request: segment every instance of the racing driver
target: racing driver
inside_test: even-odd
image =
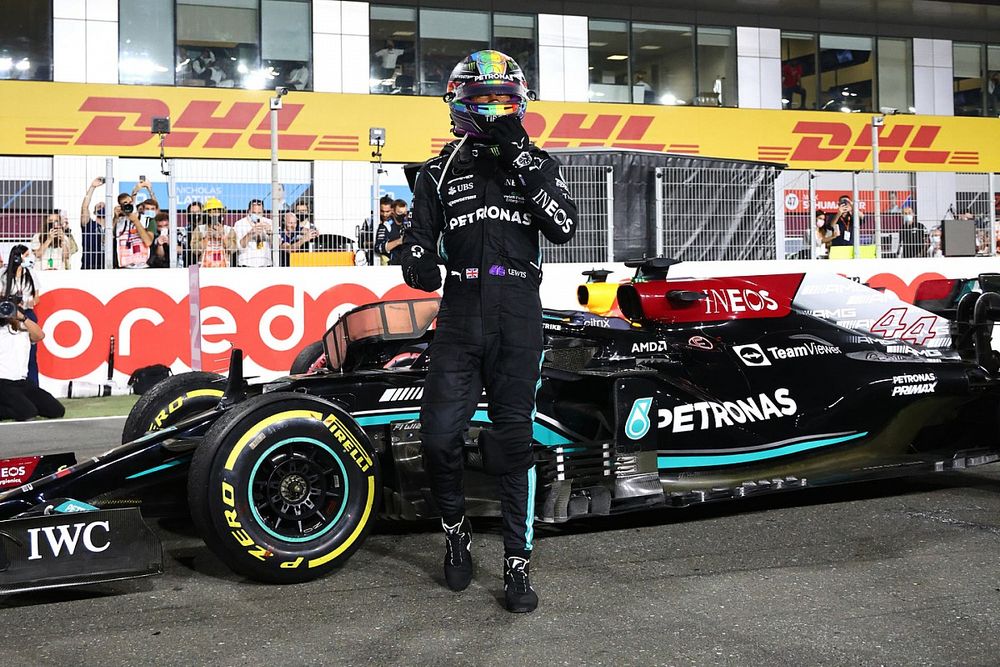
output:
[[[413,222],[403,247],[402,266],[405,283],[417,289],[434,292],[443,285],[438,264],[442,259],[447,271],[421,408],[421,437],[433,495],[441,514],[446,541],[444,573],[447,586],[456,592],[465,589],[472,580],[471,529],[465,511],[462,477],[464,436],[485,388],[490,428],[481,431],[478,440],[485,470],[498,477],[503,525],[505,606],[511,612],[533,612],[539,600],[528,579],[532,546],[536,475],[531,447],[536,390],[539,384],[543,340],[539,286],[541,280],[539,231],[552,243],[567,243],[574,235],[578,212],[560,175],[558,162],[531,144],[522,124],[529,98],[534,98],[516,61],[499,51],[485,50],[471,54],[453,69],[444,99],[449,105],[453,132],[458,138],[420,168],[414,188]]]

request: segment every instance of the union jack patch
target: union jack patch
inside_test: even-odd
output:
[[[474,279],[478,279],[479,275],[479,268],[467,268],[465,271],[465,278],[468,280]]]

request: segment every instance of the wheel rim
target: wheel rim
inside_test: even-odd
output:
[[[346,470],[339,457],[325,444],[312,438],[298,437],[283,440],[271,446],[260,455],[251,472],[248,484],[248,495],[251,512],[258,525],[268,534],[284,541],[300,543],[317,539],[331,530],[338,522],[347,507],[349,485]]]

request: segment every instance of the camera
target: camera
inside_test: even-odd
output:
[[[135,209],[134,205],[130,203],[125,203],[120,206],[121,212],[127,215],[132,213]]]
[[[22,296],[11,296],[0,298],[0,319],[9,319],[14,317],[19,309],[19,305],[22,301]]]

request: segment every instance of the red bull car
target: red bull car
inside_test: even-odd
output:
[[[839,276],[803,274],[684,279],[671,259],[633,261],[636,276],[621,284],[603,282],[607,275],[595,271],[577,293],[586,311],[545,311],[546,346],[534,428],[534,449],[538,472],[537,521],[552,522],[662,509],[840,483],[956,469],[999,460],[1000,362],[992,346],[993,323],[1000,317],[996,275],[928,285],[914,305]],[[154,574],[163,568],[159,544],[143,518],[190,513],[205,543],[233,570],[255,580],[290,584],[316,578],[347,562],[378,518],[409,520],[436,516],[420,451],[420,408],[438,299],[373,303],[348,312],[325,334],[322,367],[269,382],[248,385],[235,352],[228,379],[201,371],[174,376],[143,395],[126,421],[121,446],[77,463],[70,454],[0,461],[5,473],[0,500],[0,591],[10,592]],[[485,395],[474,409],[464,454],[470,515],[499,515],[495,479],[484,473],[476,435],[491,424]]]

